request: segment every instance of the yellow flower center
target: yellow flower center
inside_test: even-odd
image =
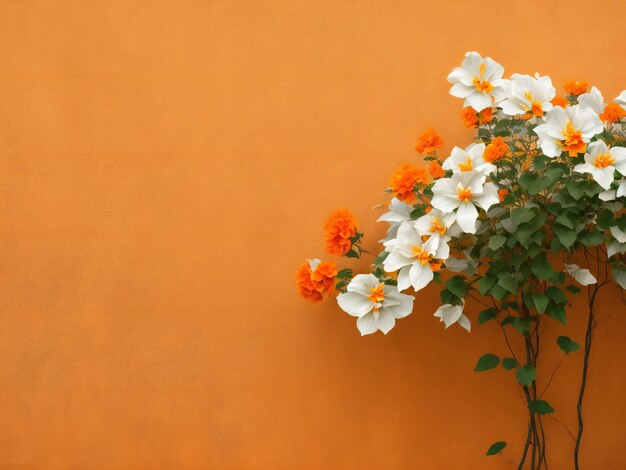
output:
[[[469,202],[473,194],[470,188],[464,188],[460,183],[457,189],[457,196],[459,201],[465,202]]]
[[[606,168],[614,164],[615,163],[615,159],[611,154],[607,152],[608,153],[602,153],[598,155],[594,158],[594,161],[593,166],[597,168]]]
[[[377,287],[373,288],[369,288],[371,293],[368,297],[369,301],[373,303],[379,303],[383,301],[385,297],[384,290],[384,283],[380,283]],[[376,311],[379,308],[375,308]]]
[[[480,79],[481,78],[475,76],[473,79],[473,83],[475,87],[478,91],[488,93],[492,91],[494,87],[489,81],[484,81]]]
[[[463,163],[459,163],[458,167],[460,171],[469,171],[473,170],[473,166],[471,158],[468,156]]]
[[[543,111],[541,102],[535,101],[533,97],[530,92],[525,92],[524,96],[531,104],[530,106],[524,105],[522,107],[528,114],[528,118],[534,116],[539,117],[543,116]]]
[[[432,255],[431,255],[427,252],[423,250],[421,246],[412,246],[413,252],[413,256],[423,265],[427,264],[432,259]]]
[[[579,153],[583,153],[586,149],[586,145],[583,140],[581,132],[575,128],[571,122],[568,122],[565,129],[562,133],[565,139],[560,143],[564,152],[568,152],[570,156],[575,156]]]
[[[447,229],[447,227],[442,223],[440,219],[436,218],[433,218],[431,222],[430,231],[430,232],[435,233],[439,233],[440,235],[444,235]]]

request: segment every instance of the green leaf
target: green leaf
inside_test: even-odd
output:
[[[446,289],[453,293],[456,296],[461,299],[465,297],[466,287],[465,278],[462,276],[454,276],[446,282]]]
[[[477,287],[481,295],[487,295],[491,289],[496,283],[499,279],[495,276],[489,275],[484,275],[477,283]]]
[[[576,239],[576,233],[574,230],[570,229],[557,225],[556,224],[553,228],[555,234],[558,238],[561,243],[567,248],[572,246]]]
[[[567,299],[565,293],[561,290],[558,288],[554,286],[550,286],[546,291],[547,296],[551,299],[557,304],[563,304],[567,303]]]
[[[486,455],[488,456],[495,455],[499,453],[506,447],[507,443],[503,441],[498,441],[491,445],[487,451]]]
[[[416,219],[424,215],[425,213],[424,209],[420,208],[422,207],[418,207],[414,209],[413,209],[410,215],[411,219]]]
[[[517,370],[516,374],[516,378],[517,382],[526,387],[528,387],[535,381],[536,377],[536,370],[534,366],[530,365],[525,365]]]
[[[563,336],[559,336],[556,341],[561,350],[563,350],[568,356],[570,352],[575,352],[580,348],[580,344],[571,340],[569,337]]]
[[[532,413],[543,415],[554,412],[554,408],[547,402],[543,400],[534,400],[528,403],[528,407]]]
[[[502,367],[508,371],[518,366],[517,361],[513,358],[504,358],[502,361]]]
[[[547,307],[549,303],[549,299],[546,295],[542,294],[532,294],[532,299],[535,306],[535,307],[539,313],[545,313]]]
[[[477,321],[479,325],[484,323],[495,318],[497,314],[497,310],[495,308],[491,308],[480,312]]]
[[[372,264],[377,265],[379,265],[383,263],[388,256],[389,254],[389,252],[385,251],[383,251],[376,257]]]
[[[338,272],[336,277],[341,279],[344,278],[351,278],[353,275],[353,270],[349,268],[346,268],[339,271]]]
[[[474,370],[475,372],[491,370],[496,367],[501,362],[498,356],[488,353],[480,357]]]
[[[547,260],[543,254],[534,258],[531,263],[531,269],[533,273],[539,279],[548,281],[552,279],[554,272],[550,264]]]
[[[498,276],[498,285],[509,292],[513,294],[517,293],[517,285],[516,281],[510,273],[506,272],[501,272]]]
[[[581,289],[576,286],[572,285],[569,285],[565,288],[574,295],[580,293]]]
[[[488,248],[494,251],[503,246],[506,241],[506,237],[502,235],[495,235],[490,238],[488,245]]]
[[[570,181],[565,184],[565,186],[570,195],[576,200],[579,200],[582,196],[584,194],[585,188],[584,184],[580,182]]]
[[[575,225],[574,226],[574,221],[570,219],[570,214],[566,212],[562,212],[556,217],[555,222],[566,227],[570,229],[574,229]]]
[[[360,258],[360,256],[358,252],[354,249],[352,249],[346,253],[345,256],[348,258]]]
[[[525,208],[516,208],[511,211],[511,216],[517,225],[528,222],[533,219],[534,213],[531,209]]]
[[[521,334],[525,334],[530,332],[530,327],[531,319],[528,317],[514,317],[514,319],[512,323],[512,326]]]
[[[547,315],[557,320],[563,324],[566,324],[567,318],[567,314],[563,305],[559,304],[560,305],[553,305],[546,311],[546,315]]]

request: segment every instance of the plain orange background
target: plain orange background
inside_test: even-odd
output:
[[[386,200],[381,191],[397,164],[415,161],[414,138],[430,124],[443,134],[447,150],[468,144],[473,134],[460,126],[460,101],[448,95],[447,74],[470,49],[492,57],[510,72],[550,74],[557,85],[570,78],[591,80],[611,99],[626,87],[624,25],[626,10],[622,1],[427,2],[423,1],[67,1],[3,0],[0,11],[0,469],[512,469],[501,457],[483,457],[489,443],[508,440],[505,456],[518,459],[527,416],[512,374],[499,370],[481,374],[471,372],[478,355],[506,352],[496,325],[476,326],[477,305],[467,306],[475,330],[469,335],[456,326],[445,331],[432,315],[439,304],[436,287],[419,293],[415,312],[387,334],[360,338],[354,321],[332,302],[313,306],[295,296],[294,271],[306,257],[323,257],[322,222],[335,207],[351,207],[366,232],[365,247],[374,251],[384,230],[371,207]],[[587,397],[584,469],[626,469],[624,375],[626,318],[617,288],[603,296]],[[565,360],[545,398],[555,403],[557,417],[572,429],[581,353]],[[550,469],[571,469],[572,441],[555,421],[546,420]],[[564,333],[582,341],[583,312],[575,311],[569,327],[550,326],[540,366],[549,372],[560,358],[553,336]],[[345,264],[365,270],[369,259]]]

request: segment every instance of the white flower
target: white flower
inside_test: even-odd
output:
[[[418,234],[423,237],[428,236],[427,245],[437,251],[441,243],[446,243],[454,236],[460,235],[460,230],[455,223],[456,217],[454,213],[442,213],[440,210],[432,208],[430,212],[419,218],[415,221],[414,226]]]
[[[626,109],[626,90],[623,90],[620,94],[614,101],[618,104],[623,108]]]
[[[462,172],[475,170],[483,174],[490,174],[496,167],[484,160],[483,156],[485,149],[485,143],[472,143],[464,150],[455,146],[452,151],[450,156],[443,161],[442,168],[445,170],[450,170],[454,172]]]
[[[449,255],[449,247],[445,242],[435,247],[433,243],[424,243],[422,238],[411,224],[403,224],[398,231],[397,238],[384,243],[389,254],[383,263],[384,271],[389,272],[394,272],[399,270],[397,282],[399,292],[412,286],[416,292],[424,287],[434,279],[433,271],[430,263],[439,260],[445,260]]]
[[[554,98],[556,91],[549,76],[537,76],[534,78],[529,75],[513,74],[508,98],[501,103],[501,107],[504,113],[513,116],[522,114],[531,117],[542,117],[546,111],[550,111],[553,107],[550,101]]]
[[[596,278],[592,275],[588,269],[584,269],[575,264],[565,264],[566,269],[568,273],[575,280],[582,285],[585,286],[598,283],[597,282]]]
[[[484,183],[485,175],[474,171],[453,174],[452,177],[439,179],[432,188],[434,195],[431,202],[433,207],[445,213],[456,211],[456,221],[463,232],[474,234],[476,230],[476,223],[478,216],[477,206],[487,211],[493,205],[499,202],[497,187],[492,183]]]
[[[450,90],[450,95],[460,98],[464,98],[464,106],[471,106],[477,112],[490,107],[496,102],[501,101],[506,95],[505,89],[508,84],[508,80],[502,79],[504,68],[488,57],[483,59],[477,52],[468,52],[466,55],[461,67],[454,68],[447,78],[449,82],[453,84]]]
[[[620,243],[626,243],[626,232],[621,230],[616,226],[612,227],[610,227],[610,231],[614,238]]]
[[[535,131],[539,137],[539,144],[544,154],[549,157],[556,157],[565,151],[571,156],[575,156],[586,151],[586,145],[594,135],[602,132],[603,126],[597,114],[590,108],[581,108],[579,104],[564,109],[559,106],[555,107],[545,115],[545,123],[536,127]]]
[[[598,115],[603,113],[606,106],[604,99],[600,91],[594,86],[590,92],[582,94],[578,98],[578,102],[582,109],[589,108],[593,110]]]
[[[609,149],[603,141],[595,141],[589,145],[588,151],[584,156],[585,163],[576,165],[574,171],[580,173],[590,173],[595,181],[605,190],[609,189],[614,180],[614,174],[616,169],[621,173],[626,175],[626,148],[618,147],[613,147]]]
[[[599,193],[600,200],[605,201],[615,201],[617,197],[622,197],[626,196],[626,179],[621,179],[618,183],[618,188],[615,190],[607,190]]]
[[[389,211],[379,217],[377,222],[384,221],[389,223],[390,225],[387,232],[385,240],[390,240],[396,236],[398,228],[401,223],[411,220],[411,213],[413,210],[412,206],[394,197],[389,206]]]
[[[626,243],[620,243],[616,240],[612,240],[614,241],[609,242],[607,246],[607,257],[609,258],[619,253],[621,254],[626,253]]]
[[[357,326],[362,335],[370,334],[380,330],[385,334],[394,327],[396,319],[403,318],[412,312],[414,296],[399,293],[396,287],[382,283],[372,274],[359,274],[354,277],[347,287],[347,292],[340,294],[337,298],[340,308],[352,316],[358,317]]]
[[[434,314],[434,316],[440,318],[440,321],[444,323],[446,329],[453,324],[457,323],[469,332],[470,332],[471,326],[470,320],[462,313],[464,305],[458,305],[454,306],[450,304],[446,304],[441,306],[440,306]]]

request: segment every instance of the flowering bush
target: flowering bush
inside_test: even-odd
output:
[[[554,320],[564,324],[575,297],[586,286],[589,310],[578,410],[579,423],[574,456],[576,469],[583,427],[581,407],[585,388],[598,290],[609,284],[626,290],[626,210],[626,90],[608,105],[598,89],[578,80],[565,83],[566,96],[559,98],[549,76],[515,74],[503,79],[504,67],[472,51],[448,76],[451,95],[465,100],[461,118],[465,127],[478,129],[474,141],[465,147],[454,147],[445,160],[437,152],[444,145],[440,136],[431,128],[418,138],[416,149],[422,156],[422,162],[402,165],[392,174],[387,192],[393,196],[387,210],[378,220],[390,224],[381,251],[372,262],[372,273],[353,276],[349,268],[336,273],[337,302],[342,310],[357,318],[357,327],[363,336],[379,330],[386,334],[399,319],[411,314],[414,297],[406,292],[417,292],[433,283],[440,284],[442,305],[433,313],[447,328],[456,324],[470,332],[472,316],[478,324],[497,323],[510,347],[504,358],[489,352],[478,359],[475,371],[486,371],[501,365],[506,370],[515,370],[515,378],[523,389],[529,413],[528,430],[519,467],[547,468],[542,417],[555,411],[537,390],[536,381],[542,323]],[[355,220],[346,210],[335,213],[326,224],[326,247],[330,254],[360,257],[362,233],[357,232]],[[298,283],[305,298],[316,302],[333,291],[319,282],[334,271],[316,260],[298,272]],[[557,345],[567,355],[581,347],[567,336],[559,336]],[[484,307],[477,313],[464,311],[467,298]],[[490,447],[486,455],[499,454],[507,444],[500,441]]]

